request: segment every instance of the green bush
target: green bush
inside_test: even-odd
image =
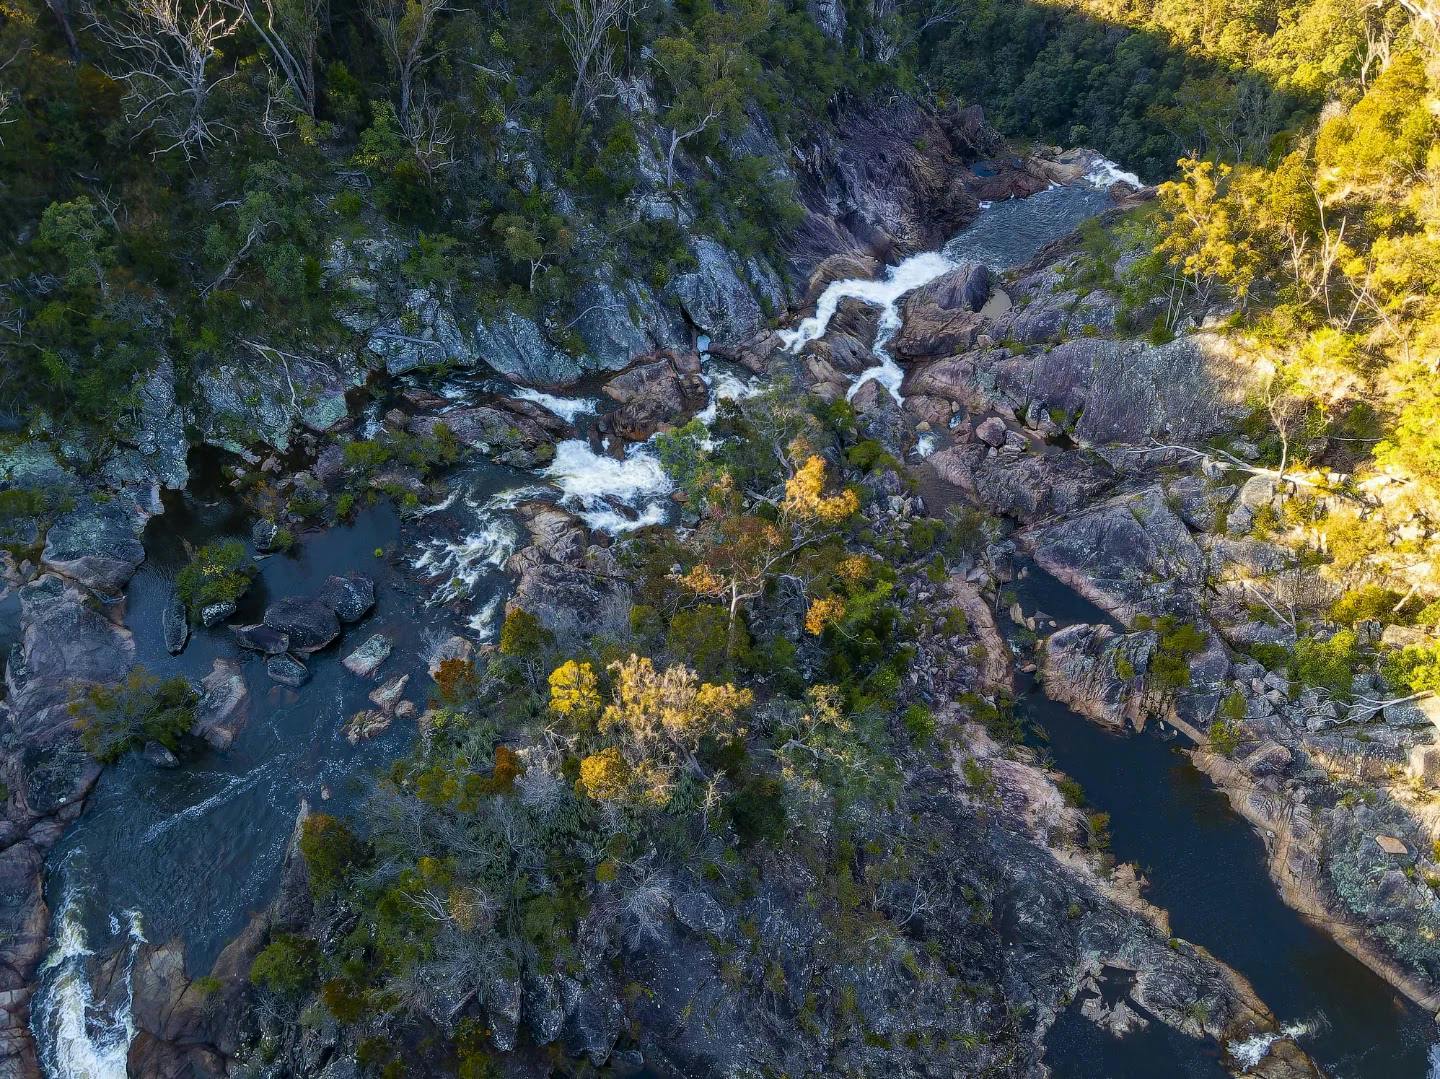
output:
[[[159,680],[137,666],[117,685],[92,685],[70,706],[71,713],[76,719],[83,746],[98,762],[111,763],[148,742],[157,742],[172,751],[178,749],[181,740],[193,727],[198,696],[187,680],[181,677]]]
[[[280,996],[294,998],[306,991],[314,982],[317,949],[314,940],[286,933],[274,939],[255,957],[250,970],[250,981],[257,987]]]
[[[1355,631],[1347,629],[1338,632],[1327,641],[1312,639],[1298,641],[1294,651],[1294,677],[1307,686],[1326,689],[1334,694],[1342,695],[1349,692],[1355,668],[1360,659],[1358,638]]]
[[[1394,619],[1393,610],[1403,597],[1398,592],[1375,585],[1369,585],[1346,591],[1330,608],[1329,617],[1332,621],[1351,626],[1363,621],[1386,621]]]
[[[1241,741],[1243,729],[1238,723],[1223,719],[1216,719],[1210,726],[1208,732],[1208,742],[1211,749],[1225,756],[1233,755]]]
[[[205,545],[197,550],[186,567],[179,572],[176,581],[177,592],[188,607],[192,620],[199,620],[201,610],[213,604],[225,602],[236,602],[248,589],[256,570],[242,543],[237,540],[224,540]]]
[[[1196,625],[1179,620],[1175,615],[1165,615],[1151,623],[1147,620],[1136,619],[1137,628],[1147,623],[1153,625],[1158,634],[1157,650],[1151,662],[1150,673],[1155,686],[1163,690],[1172,690],[1190,686],[1190,659],[1205,650],[1207,643],[1206,638]]]
[[[911,704],[904,712],[902,719],[913,745],[920,747],[931,743],[938,728],[932,710],[921,703]]]
[[[299,848],[307,864],[312,891],[318,896],[327,896],[341,886],[354,868],[364,860],[364,847],[345,822],[328,814],[314,813],[307,817],[302,826]]]
[[[1389,652],[1382,662],[1382,675],[1392,687],[1406,693],[1440,692],[1440,645],[1413,646]]]
[[[500,632],[498,647],[501,654],[519,658],[527,658],[536,656],[553,641],[553,635],[540,622],[538,618],[521,608],[515,606],[507,612]]]
[[[321,998],[328,1011],[341,1023],[351,1025],[357,1023],[368,1012],[368,1004],[363,988],[345,978],[336,978],[326,982],[322,987]]]
[[[730,802],[731,820],[743,844],[750,845],[763,841],[776,844],[783,838],[787,818],[784,803],[784,788],[780,780],[769,776],[756,776],[747,781]]]

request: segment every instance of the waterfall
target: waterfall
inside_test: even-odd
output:
[[[31,1025],[42,1048],[42,1063],[47,1074],[56,1079],[125,1079],[128,1047],[136,1032],[130,1008],[133,963],[144,939],[139,911],[125,913],[128,924],[124,976],[124,1000],[117,1013],[109,1015],[94,1001],[89,968],[93,953],[82,924],[77,893],[68,889],[56,922],[56,943],[41,969],[42,987],[36,998]],[[120,922],[112,915],[112,933],[120,934]]]
[[[904,295],[932,281],[954,268],[956,264],[939,252],[926,252],[907,259],[890,268],[881,279],[847,279],[830,283],[819,297],[815,315],[805,319],[793,330],[780,332],[781,339],[788,351],[797,352],[806,344],[823,336],[841,301],[849,297],[881,307],[881,316],[872,350],[881,363],[860,373],[849,388],[846,398],[851,398],[866,381],[875,380],[885,387],[898,402],[904,373],[884,346],[902,324],[897,303]]]

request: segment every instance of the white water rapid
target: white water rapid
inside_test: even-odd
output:
[[[134,960],[144,939],[139,912],[127,911],[128,941],[124,972],[124,1000],[112,1014],[94,1001],[87,966],[92,953],[80,918],[78,897],[68,892],[55,922],[57,940],[42,969],[49,980],[43,992],[37,996],[32,1017],[33,1029],[44,1034],[42,1064],[50,1079],[127,1079],[127,1052],[135,1030],[130,1008],[131,976]],[[119,922],[112,917],[112,928],[118,934]]]
[[[847,399],[852,399],[861,386],[872,380],[879,382],[900,403],[904,372],[885,347],[901,324],[898,303],[906,294],[931,282],[960,264],[942,252],[924,252],[910,257],[891,267],[879,279],[850,279],[835,281],[828,285],[817,301],[815,314],[805,319],[794,330],[780,331],[781,340],[790,352],[797,353],[808,343],[822,337],[842,300],[852,298],[880,307],[881,315],[872,351],[880,363],[858,374],[847,391]],[[1083,181],[1103,191],[1119,180],[1141,187],[1138,176],[1122,169],[1112,161],[1098,156]],[[990,208],[993,203],[981,203],[982,210]]]

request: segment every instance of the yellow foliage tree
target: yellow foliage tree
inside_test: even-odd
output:
[[[1214,284],[1224,285],[1237,299],[1245,299],[1257,273],[1257,252],[1235,218],[1231,202],[1225,198],[1225,186],[1232,169],[1227,165],[1187,158],[1181,160],[1182,178],[1161,185],[1158,191],[1160,242],[1157,247],[1202,299]]]
[[[633,749],[644,758],[674,750],[685,756],[691,755],[705,735],[719,732],[734,722],[739,712],[753,704],[753,692],[727,684],[702,683],[693,670],[680,663],[658,672],[649,658],[632,654],[628,659],[609,664],[615,687],[612,701],[603,711],[600,724],[602,732],[619,732]]]
[[[631,769],[617,748],[610,747],[583,758],[580,763],[580,784],[590,796],[602,801],[617,801],[623,799],[629,789],[632,777]]]
[[[805,624],[806,629],[810,634],[818,636],[828,627],[838,623],[845,615],[845,603],[841,597],[833,596],[813,600],[806,613]]]
[[[599,714],[602,702],[599,692],[598,677],[590,663],[570,660],[555,669],[549,677],[550,706],[553,711],[577,724],[582,724],[592,721]]]
[[[805,522],[815,521],[828,526],[838,525],[854,515],[859,509],[858,499],[853,491],[847,489],[834,496],[826,496],[827,476],[825,460],[812,453],[786,483],[785,494],[781,507],[783,513],[794,520]]]

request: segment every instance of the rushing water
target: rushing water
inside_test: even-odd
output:
[[[851,399],[866,382],[878,381],[898,402],[905,373],[886,346],[901,326],[900,301],[910,292],[931,282],[967,260],[980,262],[997,271],[1011,270],[1029,260],[1045,245],[1068,234],[1085,221],[1112,205],[1105,189],[1118,179],[1139,185],[1135,177],[1118,169],[1113,163],[1101,161],[1083,183],[1052,187],[1028,198],[987,204],[978,218],[937,252],[923,252],[886,269],[881,278],[845,279],[830,283],[817,300],[815,313],[793,329],[779,332],[785,347],[794,353],[823,335],[843,299],[852,298],[880,307],[880,318],[872,352],[880,363],[860,373],[846,392]]]
[[[452,478],[452,496],[408,527],[385,505],[362,511],[352,523],[304,537],[296,553],[268,557],[237,621],[257,619],[268,599],[312,593],[330,573],[359,569],[377,579],[377,608],[335,646],[310,660],[311,680],[297,692],[270,683],[258,658],[239,653],[226,629],[198,630],[180,658],[167,655],[160,637],[160,616],[184,553],[180,543],[247,535],[249,520],[224,498],[185,494],[152,523],[145,538],[147,560],[127,590],[126,624],[135,632],[138,660],[156,673],[203,677],[216,657],[240,658],[250,691],[249,720],[224,754],[200,747],[176,770],[155,769],[136,757],[106,771],[82,820],[51,853],[47,887],[55,918],[55,944],[44,966],[33,1019],[48,1074],[66,1079],[120,1079],[133,1028],[124,999],[92,1000],[96,958],[118,956],[121,998],[139,942],[183,937],[192,974],[204,970],[252,911],[268,902],[300,799],[343,808],[359,794],[358,778],[407,744],[413,730],[401,721],[376,740],[352,748],[340,729],[374,684],[344,672],[338,659],[375,631],[393,635],[397,647],[379,675],[412,674],[410,697],[423,704],[424,659],[431,645],[457,627],[482,638],[492,632],[506,586],[502,566],[523,536],[510,511],[524,497],[557,496],[594,526],[617,531],[664,518],[668,482],[649,443],[616,460],[577,440],[560,444],[555,462],[539,477],[480,464]],[[1020,705],[1059,767],[1082,783],[1092,804],[1110,813],[1115,855],[1140,865],[1152,882],[1148,898],[1170,912],[1174,933],[1206,947],[1244,975],[1336,1079],[1425,1075],[1431,1066],[1434,1025],[1320,932],[1283,905],[1269,882],[1261,840],[1173,745],[1154,736],[1120,738],[1031,692]],[[906,260],[877,282],[837,282],[821,298],[819,311],[787,338],[792,349],[819,335],[842,297],[859,294],[882,306],[881,365],[864,374],[898,393],[899,381],[882,345],[898,324],[896,305],[903,295],[969,257],[1001,270],[1014,267],[1109,204],[1099,188],[1115,175],[1100,169],[1092,186],[1069,186],[990,208],[942,251]],[[1218,1051],[1155,1023],[1118,1041],[1071,1010],[1051,1031],[1049,1062],[1058,1076],[1082,1079],[1219,1074]],[[1044,574],[1033,573],[1015,586],[1027,611],[1041,608],[1061,622],[1110,620]],[[596,412],[598,401],[514,391],[572,419]],[[755,383],[710,370],[715,400],[755,393]],[[460,379],[440,391],[457,403],[509,387]],[[13,631],[13,601],[0,600],[0,640]]]
[[[1311,923],[1284,904],[1270,879],[1263,841],[1182,751],[1179,738],[1115,734],[1032,690],[1020,702],[1024,717],[1041,733],[1041,743],[1062,771],[1079,781],[1090,803],[1109,814],[1113,852],[1118,860],[1136,864],[1151,882],[1145,897],[1170,913],[1172,933],[1202,946],[1243,975],[1301,1045],[1336,1079],[1391,1079],[1437,1075],[1430,1056],[1438,1034],[1433,1021]],[[1072,1015],[1053,1032],[1050,1043],[1056,1076],[1166,1075],[1177,1050],[1163,1038],[1127,1036],[1121,1044]],[[1048,575],[1033,568],[1015,588],[1027,613],[1040,609],[1058,622],[1110,623],[1106,615]],[[1248,1047],[1256,1064],[1269,1044],[1257,1041]],[[1187,1070],[1195,1068],[1193,1051],[1179,1055]]]

